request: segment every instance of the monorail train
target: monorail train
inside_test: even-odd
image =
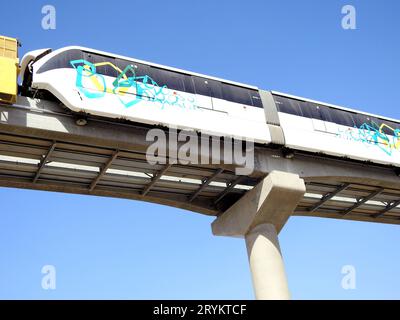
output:
[[[195,130],[203,133],[254,140],[256,143],[280,145],[286,148],[400,167],[400,123],[395,120],[345,108],[272,91],[261,90],[256,87],[139,60],[116,55],[82,47],[72,46],[53,51],[49,49],[38,50],[27,53],[21,61],[22,88],[42,92],[49,92],[72,111],[99,116],[129,120],[134,122]]]

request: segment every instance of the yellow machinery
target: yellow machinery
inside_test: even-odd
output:
[[[18,88],[17,87],[17,78],[19,69],[18,48],[18,43],[17,39],[7,37],[3,36],[0,36],[0,102],[7,103],[15,103],[17,95]]]

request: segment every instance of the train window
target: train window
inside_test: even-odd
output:
[[[209,88],[210,88],[211,96],[215,98],[222,99],[223,99],[222,91],[222,87],[220,82],[215,80],[211,80],[209,79],[207,80],[208,84]]]
[[[194,86],[192,79],[192,77],[188,75],[184,75],[183,77],[184,87],[184,91],[188,93],[195,93]]]
[[[247,105],[252,105],[252,101],[248,89],[224,83],[222,85],[222,90],[223,98],[226,100],[230,101]]]
[[[382,123],[382,120],[379,119],[375,117],[369,117],[370,120],[369,121],[370,125],[378,130],[379,130],[380,127]]]
[[[319,106],[320,108],[320,110],[322,117],[323,120],[329,122],[334,122],[331,115],[330,110],[330,108],[326,106]]]
[[[125,75],[128,77],[133,77],[134,75],[137,76],[139,72],[138,70],[140,70],[144,73],[148,73],[142,69],[147,68],[147,66],[139,64],[138,64],[135,62],[116,58],[114,62],[115,66],[123,72],[128,66],[131,66],[132,67],[131,71],[129,68],[126,72]],[[120,74],[120,73],[121,72],[117,71],[119,77]],[[134,70],[134,74],[133,72],[132,70]]]
[[[38,74],[44,72],[55,69],[66,68],[73,68],[73,67],[70,62],[74,60],[79,60],[83,59],[83,52],[80,50],[76,49],[72,49],[60,53],[47,61],[47,62],[42,65],[37,72]]]
[[[311,118],[313,118],[312,107],[308,102],[291,99],[290,100],[297,103],[299,107],[300,111],[300,115],[304,117]]]
[[[388,135],[395,136],[395,131],[400,129],[400,127],[399,123],[396,123],[391,121],[381,120],[380,127],[383,132]]]
[[[58,59],[59,67],[57,68],[72,67],[71,63],[70,62],[74,60],[79,60],[83,58],[83,53],[81,50],[75,49],[70,50],[66,51],[60,55]]]
[[[370,117],[366,115],[353,113],[352,116],[353,119],[356,126],[359,128],[364,125],[371,125],[371,117]]]
[[[388,121],[378,119],[380,120],[379,125],[379,129],[383,132],[388,135],[394,135],[394,131],[396,128],[397,127],[395,123]]]
[[[96,73],[116,78],[119,74],[116,69],[111,66],[115,64],[115,58],[98,54],[86,52],[84,52],[84,59],[89,62],[96,65]]]
[[[168,88],[173,90],[184,91],[183,76],[181,74],[167,70],[162,69],[155,67],[149,67],[149,74],[152,79],[161,87],[165,85]]]
[[[194,78],[193,76],[193,80],[195,88],[195,93],[201,95],[207,96],[211,96],[211,90],[209,86],[208,85],[208,81],[207,79],[195,76]]]
[[[162,70],[166,78],[166,80],[165,84],[166,84],[168,88],[179,91],[184,91],[183,75],[182,74],[166,70]]]
[[[354,123],[350,113],[346,111],[333,108],[329,108],[329,111],[332,121],[337,124],[346,126],[350,127],[354,127]]]
[[[149,66],[134,62],[129,63],[132,65],[135,72],[135,76],[137,81],[139,82],[143,82],[143,79],[147,76],[148,78],[149,74]],[[126,69],[126,66],[125,67]]]
[[[149,69],[148,76],[159,86],[167,85],[165,83],[165,79],[164,75],[159,68],[151,67],[149,65]]]
[[[185,91],[184,82],[183,77],[184,79],[184,75],[179,73],[169,72],[169,73],[171,77],[171,82],[168,82],[170,86],[170,88],[183,92]]]
[[[400,130],[400,124],[395,122],[389,122],[389,123],[394,130]]]
[[[249,90],[249,91],[251,98],[253,107],[254,106],[259,108],[263,108],[263,107],[262,103],[261,98],[258,91],[256,90]]]
[[[195,88],[195,93],[198,94],[212,97],[222,99],[222,91],[221,84],[219,81],[198,77],[193,77],[194,84]]]
[[[274,96],[274,99],[277,106],[279,112],[280,112],[301,116],[299,101],[293,99],[289,99],[284,97],[278,96]]]
[[[296,101],[299,105],[301,113],[300,115],[304,116],[304,117],[316,119],[321,120],[325,120],[324,117],[322,113],[322,107],[316,104],[308,102],[291,99],[292,101]],[[326,121],[330,121],[328,120],[326,120]]]
[[[322,115],[321,108],[320,106],[313,103],[308,103],[309,109],[311,113],[311,117],[314,119],[320,120],[324,120]]]

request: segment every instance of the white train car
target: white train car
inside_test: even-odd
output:
[[[62,48],[53,52],[49,49],[38,50],[27,53],[21,61],[22,87],[40,91],[48,91],[68,108],[75,112],[126,120],[153,125],[159,125],[181,129],[190,129],[209,134],[249,139],[261,144],[274,144],[284,148],[392,166],[400,167],[400,123],[396,120],[276,92],[264,91],[252,86],[134,59],[86,48],[74,46]]]
[[[111,118],[127,119],[136,122],[154,125],[174,126],[179,129],[192,129],[215,135],[253,139],[257,142],[270,143],[269,131],[264,119],[264,113],[257,88],[242,84],[206,76],[142,61],[81,47],[67,47],[51,52],[44,50],[26,54],[22,60],[23,82],[35,89],[49,91],[71,110]]]
[[[400,123],[396,120],[324,103],[277,92],[272,92],[278,112],[285,138],[285,147],[317,153],[321,153],[339,157],[399,167],[400,163]]]

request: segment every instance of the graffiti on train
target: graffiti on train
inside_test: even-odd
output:
[[[338,134],[339,137],[363,143],[369,146],[375,146],[380,149],[388,155],[392,155],[394,151],[400,151],[400,129],[395,129],[388,125],[384,123],[380,125],[375,122],[369,123],[364,123],[358,127],[358,126],[339,131]]]
[[[168,106],[173,106],[185,109],[197,109],[193,95],[188,94],[184,96],[181,94],[169,88],[165,85],[160,85],[148,75],[140,76],[136,76],[135,67],[132,65],[128,65],[122,70],[110,62],[92,63],[83,59],[69,61],[76,71],[76,86],[80,92],[88,98],[92,99],[103,98],[107,93],[117,97],[120,102],[127,108],[138,104],[144,101],[148,101],[156,103],[163,109]],[[114,68],[117,78],[106,77],[96,71],[101,67]]]

